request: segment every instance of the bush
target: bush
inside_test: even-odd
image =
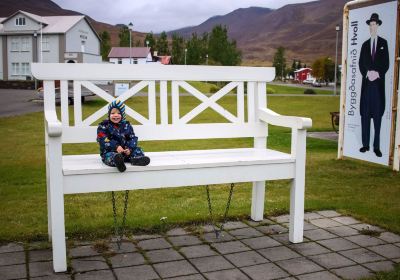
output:
[[[273,94],[277,92],[273,89],[267,87],[267,94]]]
[[[211,86],[209,90],[210,93],[214,93],[218,92],[220,88],[219,88],[216,86]]]
[[[304,92],[304,94],[316,94],[316,92],[312,89],[305,89]]]

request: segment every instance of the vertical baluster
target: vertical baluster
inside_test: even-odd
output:
[[[160,81],[160,105],[161,123],[163,125],[167,125],[168,123],[168,100],[167,85],[167,81]]]
[[[69,120],[68,101],[68,81],[64,80],[62,80],[60,84],[60,90],[61,110],[61,115],[62,125],[65,126],[69,126]]]

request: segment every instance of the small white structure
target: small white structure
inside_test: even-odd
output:
[[[30,67],[32,62],[54,63],[57,62],[70,62],[101,63],[100,48],[100,38],[90,24],[86,17],[82,15],[76,16],[40,16],[23,11],[19,11],[6,18],[0,18],[0,80],[23,80],[31,76]]]
[[[108,56],[110,63],[117,64],[144,64],[149,63],[153,61],[153,58],[151,53],[151,49],[147,47],[112,47]]]
[[[53,247],[53,265],[56,272],[67,270],[64,212],[64,195],[83,193],[175,187],[244,182],[253,182],[251,218],[257,222],[264,218],[265,180],[291,179],[289,240],[294,243],[303,242],[304,195],[305,186],[306,129],[312,125],[312,119],[280,115],[266,108],[266,83],[274,79],[276,69],[268,67],[244,67],[165,65],[153,64],[147,65],[33,64],[32,71],[35,77],[44,81],[44,90],[45,138],[48,209],[48,231]],[[134,128],[141,141],[152,141],[250,137],[254,139],[254,144],[247,148],[239,148],[175,151],[147,152],[152,162],[147,166],[127,166],[125,173],[119,173],[117,169],[104,165],[98,154],[86,155],[62,155],[62,143],[87,143],[96,141],[97,120],[107,113],[108,104],[85,119],[82,117],[81,88],[87,88],[108,102],[112,102],[115,98],[95,85],[92,80],[113,80],[136,81],[135,85],[117,98],[123,102],[138,93],[148,89],[148,118],[126,106],[126,114],[140,122]],[[267,148],[268,124],[287,127],[292,129],[291,153],[284,153]],[[202,93],[185,81],[206,81],[227,81],[229,83],[211,96]],[[225,118],[225,122],[189,123],[207,108],[211,108]],[[202,101],[187,114],[182,114],[180,107],[180,89]],[[217,101],[232,91],[236,91],[237,104],[236,113],[232,114]],[[68,83],[71,79],[74,84],[74,122],[70,123],[68,104]],[[55,80],[61,80],[61,120],[57,115],[55,100]],[[156,82],[160,82],[160,96],[158,105],[156,95]],[[172,83],[168,93],[167,83]]]

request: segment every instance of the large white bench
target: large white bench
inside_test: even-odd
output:
[[[67,64],[32,64],[32,72],[36,79],[44,80],[44,99],[48,217],[48,229],[49,237],[52,241],[54,270],[58,272],[67,270],[64,211],[64,195],[82,193],[173,187],[242,182],[253,182],[251,218],[256,221],[262,220],[264,211],[265,180],[292,179],[290,199],[290,219],[289,240],[294,243],[302,242],[303,234],[306,140],[306,128],[311,127],[311,119],[279,115],[266,108],[266,83],[274,79],[275,73],[274,68],[262,67],[230,67],[208,66]],[[247,148],[152,152],[145,153],[152,159],[150,165],[145,167],[127,166],[126,172],[120,173],[115,169],[103,164],[98,154],[92,155],[62,155],[62,147],[63,143],[87,143],[96,141],[97,120],[107,114],[107,105],[85,119],[82,116],[81,92],[84,87],[110,103],[115,98],[95,85],[94,81],[109,81],[113,80],[136,81],[137,83],[119,97],[123,102],[139,92],[148,91],[148,118],[128,107],[125,112],[141,124],[133,126],[140,141],[155,140],[169,140],[254,137],[254,146]],[[266,148],[268,132],[268,124],[292,128],[291,154],[284,153]],[[201,93],[185,81],[219,81],[228,82],[222,89],[211,95]],[[220,123],[188,123],[207,108],[211,108],[228,121]],[[179,108],[182,88],[202,102],[188,113],[182,116]],[[217,102],[221,97],[233,91],[237,100],[236,114],[232,114]],[[74,101],[74,124],[69,123],[68,100],[68,83],[73,80]],[[60,80],[61,102],[61,114],[57,116],[54,93],[56,80]],[[156,83],[160,83],[159,102],[157,102]],[[166,85],[171,82],[171,93]]]

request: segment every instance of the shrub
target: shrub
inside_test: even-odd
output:
[[[305,89],[304,92],[304,94],[316,94],[316,92],[312,89]]]

